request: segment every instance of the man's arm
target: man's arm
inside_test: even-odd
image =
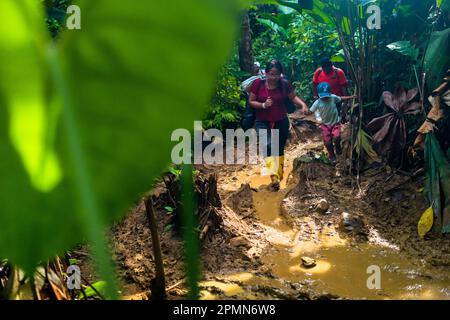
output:
[[[343,101],[345,101],[355,99],[358,97],[355,95],[351,95],[353,96],[343,96],[339,98]]]

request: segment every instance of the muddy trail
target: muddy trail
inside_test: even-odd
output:
[[[417,234],[417,222],[427,206],[423,193],[423,176],[413,176],[392,171],[389,167],[370,168],[362,172],[359,186],[355,184],[355,179],[343,173],[339,164],[335,167],[321,162],[318,156],[324,152],[319,130],[311,121],[299,121],[295,127],[286,154],[286,172],[279,192],[269,190],[270,177],[260,177],[260,167],[256,165],[214,166],[202,166],[197,168],[202,176],[217,174],[217,188],[221,199],[220,224],[202,243],[202,264],[201,299],[450,299],[450,239],[433,232],[420,240]],[[141,202],[132,211],[129,216],[114,228],[111,238],[126,299],[147,299],[151,280],[154,276],[154,265],[151,248],[150,233],[144,211],[144,206]],[[184,282],[182,242],[168,226],[170,219],[162,204],[157,208],[169,299],[184,299],[187,292]],[[164,193],[164,186],[153,191],[155,199]]]

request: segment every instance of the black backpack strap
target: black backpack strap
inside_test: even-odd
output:
[[[338,70],[340,69],[333,66],[333,70],[335,71],[336,76],[339,82],[339,73]],[[317,76],[317,78],[320,76],[323,70],[321,67]]]
[[[282,79],[281,78],[281,82],[283,93],[287,98],[289,96],[288,89],[289,88],[288,85],[288,80]]]
[[[339,69],[339,68],[334,67],[335,72],[336,76],[336,77],[339,83],[339,71],[338,73]]]

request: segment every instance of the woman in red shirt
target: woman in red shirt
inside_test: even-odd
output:
[[[288,98],[297,106],[301,106],[304,112],[307,112],[308,108],[305,102],[298,97],[289,81],[282,78],[283,68],[280,62],[273,60],[265,67],[266,79],[259,79],[255,80],[252,86],[249,99],[250,106],[256,109],[256,120],[255,125],[258,135],[260,143],[262,135],[266,138],[267,144],[264,153],[266,168],[272,179],[272,187],[277,190],[283,177],[284,151],[289,132],[289,121],[287,115],[287,107],[286,102]],[[278,129],[278,140],[273,142],[275,148],[272,151],[272,139],[273,135],[271,129]]]

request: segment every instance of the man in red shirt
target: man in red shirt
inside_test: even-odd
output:
[[[339,68],[334,67],[330,59],[328,58],[323,58],[320,62],[321,67],[316,70],[313,77],[313,94],[315,99],[318,99],[317,88],[318,85],[323,82],[330,84],[331,88],[331,93],[339,97],[343,96],[347,96],[347,90],[348,82],[345,74],[343,70]],[[342,112],[342,105],[337,105],[339,112],[343,114],[341,116],[344,120],[347,112]]]
[[[313,91],[315,98],[317,95],[317,87],[320,83],[325,82],[329,83],[331,87],[331,93],[338,96],[346,96],[346,88],[348,84],[346,76],[343,70],[339,68],[334,67],[332,63],[329,58],[323,58],[320,62],[321,67],[316,70],[313,77]]]

